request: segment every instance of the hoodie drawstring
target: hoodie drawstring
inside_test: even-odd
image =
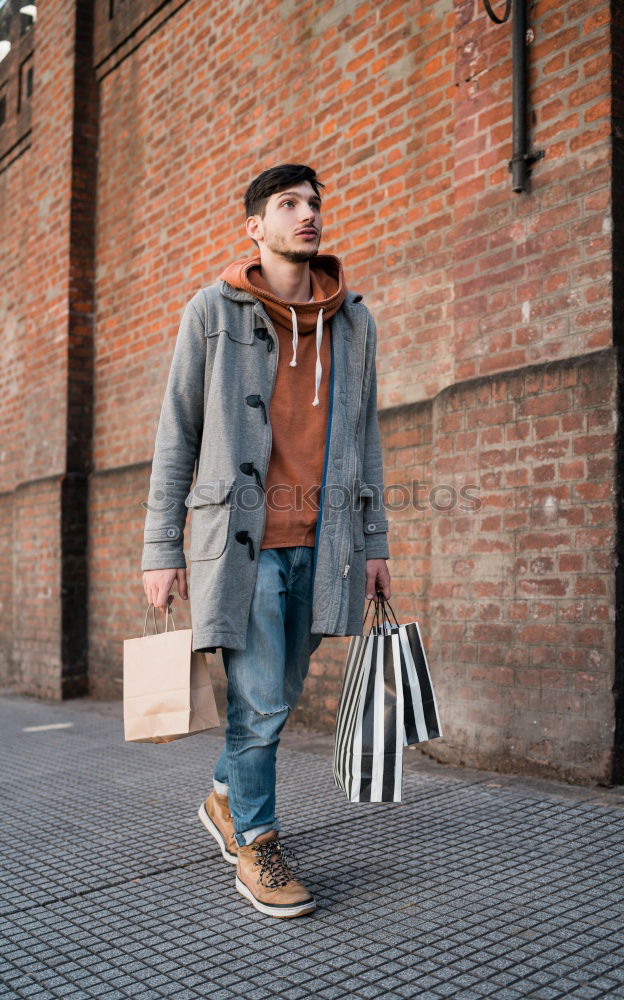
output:
[[[320,350],[323,334],[323,309],[320,308],[317,316],[316,333],[316,349],[317,353],[315,379],[315,396],[312,405],[316,407],[320,403],[318,394],[318,390],[320,385],[322,373],[322,368],[320,358]]]
[[[320,350],[323,334],[323,308],[320,308],[317,315],[316,330],[316,350],[317,354],[315,374],[315,396],[312,405],[316,406],[320,404],[318,393],[322,375],[322,367],[320,359]],[[293,367],[297,365],[296,357],[298,342],[298,328],[296,310],[291,306],[289,306],[292,318],[292,337],[293,355],[289,364]]]
[[[298,341],[298,329],[296,311],[291,305],[289,308],[292,316],[292,323],[293,333],[292,338],[293,356],[290,362],[290,366],[297,366],[296,356]]]

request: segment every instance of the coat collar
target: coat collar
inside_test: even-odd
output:
[[[219,290],[223,296],[232,300],[240,302],[254,302],[259,301],[256,297],[245,291],[234,287],[222,279],[219,279]]]
[[[259,320],[270,322],[269,318],[260,299],[245,291],[235,288],[221,278],[219,284],[219,289],[222,296],[236,302],[253,304],[253,309],[243,310],[243,316],[227,331],[230,338],[245,344],[253,344],[255,335],[254,331]],[[357,312],[353,313],[352,306],[362,300],[361,294],[348,291],[345,300],[332,319],[332,328],[350,339],[353,326],[357,319]]]
[[[240,289],[235,288],[227,282],[220,278],[219,285],[219,290],[223,296],[232,300],[242,302],[259,302],[259,299],[251,294]],[[345,301],[351,304],[362,301],[362,295],[348,290]]]

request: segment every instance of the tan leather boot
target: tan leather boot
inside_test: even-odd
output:
[[[220,795],[213,789],[204,803],[199,807],[198,812],[199,819],[217,841],[224,859],[231,864],[237,864],[237,853],[239,849],[234,834],[234,826],[228,804],[228,797]]]
[[[289,866],[289,860],[294,858],[291,851],[283,846],[276,831],[272,830],[258,836],[251,845],[238,847],[238,856],[236,882],[236,888],[256,909],[265,914],[277,917],[296,917],[313,911],[316,907],[315,898],[303,884],[295,878]]]

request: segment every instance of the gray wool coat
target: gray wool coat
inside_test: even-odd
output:
[[[142,570],[185,567],[184,532],[188,508],[192,510],[189,554],[191,563],[190,602],[194,650],[245,649],[247,627],[266,517],[264,484],[271,450],[270,404],[277,371],[279,344],[273,325],[259,299],[220,280],[199,290],[187,303],[181,319],[157,429],[144,528]],[[362,634],[365,594],[365,559],[389,557],[382,463],[376,404],[376,327],[360,295],[350,292],[330,322],[331,337],[330,404],[314,559],[312,632],[327,636]]]

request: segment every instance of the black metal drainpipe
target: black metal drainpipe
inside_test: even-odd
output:
[[[512,176],[512,190],[518,193],[526,191],[530,169],[533,163],[545,156],[544,150],[529,153],[527,34],[528,27],[527,0],[506,0],[505,13],[501,18],[494,13],[489,0],[483,0],[488,16],[497,24],[505,23],[512,12],[512,115],[512,158],[508,165]]]
[[[528,152],[527,93],[528,87],[526,35],[527,31],[527,17],[526,0],[512,0],[512,57],[513,63],[512,96],[513,120],[512,129],[513,141],[511,167],[512,173],[512,188],[514,192],[522,192],[526,190],[528,177],[528,166],[526,158]]]

